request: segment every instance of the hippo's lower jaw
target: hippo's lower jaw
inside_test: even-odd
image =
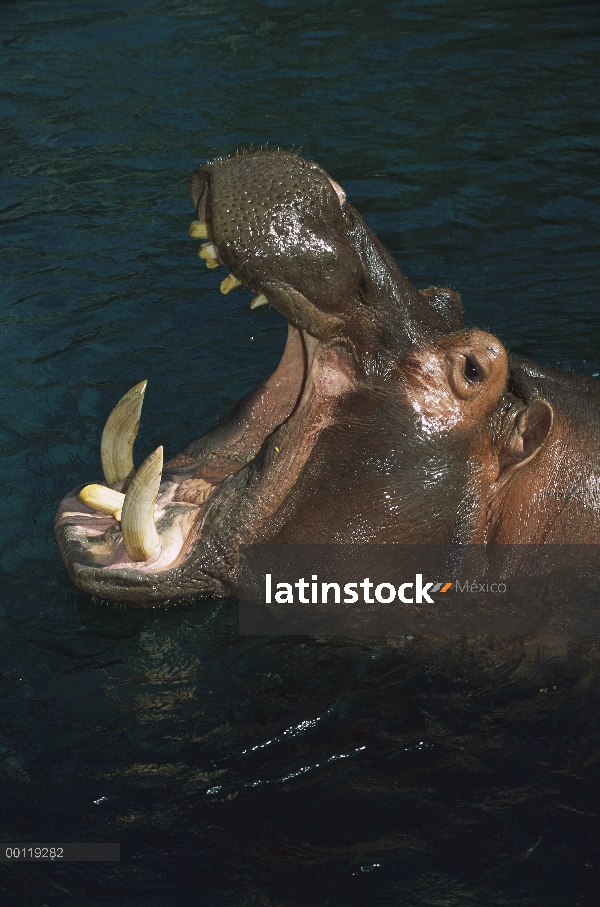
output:
[[[256,540],[264,523],[271,517],[302,469],[318,433],[326,423],[334,398],[349,387],[351,366],[342,353],[319,343],[307,333],[289,324],[287,342],[279,365],[271,377],[244,398],[221,424],[165,464],[156,505],[156,527],[159,543],[147,560],[132,560],[125,547],[121,523],[112,515],[95,510],[81,501],[77,487],[62,500],[54,526],[60,553],[74,583],[82,590],[104,599],[151,605],[189,599],[199,594],[230,595],[236,593],[237,555],[240,545]],[[121,492],[124,483],[115,483],[111,487]]]

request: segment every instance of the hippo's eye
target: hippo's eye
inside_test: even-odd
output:
[[[465,361],[463,370],[465,378],[470,382],[480,382],[484,379],[484,375],[482,369],[475,359],[467,355]]]

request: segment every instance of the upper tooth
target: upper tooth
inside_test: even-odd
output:
[[[250,304],[250,308],[253,309],[270,303],[264,293],[261,292],[255,297]]]
[[[125,497],[122,508],[121,525],[124,545],[132,561],[145,561],[154,553],[159,545],[159,537],[155,526],[154,511],[162,474],[163,460],[163,450],[162,445],[148,456],[135,475]]]
[[[198,251],[198,254],[201,259],[205,260],[207,268],[215,268],[219,266],[217,246],[212,241],[201,245]]]
[[[226,294],[232,290],[242,285],[242,282],[236,278],[233,274],[231,274],[220,283],[220,289],[221,293]]]
[[[122,507],[125,495],[122,493],[102,485],[92,484],[83,488],[79,493],[79,497],[85,504],[94,509],[104,513],[115,515]]]
[[[218,256],[218,252],[217,247],[215,243],[211,241],[212,242],[203,243],[198,250],[198,254],[200,258],[208,261],[211,260],[216,260]]]
[[[201,221],[195,220],[191,222],[189,229],[189,233],[192,238],[199,239],[211,239],[211,231],[208,223]]]
[[[108,418],[101,438],[101,460],[105,479],[108,485],[129,481],[135,472],[132,455],[134,442],[138,431],[145,390],[147,385],[147,380],[138,384],[124,395],[114,408]]]

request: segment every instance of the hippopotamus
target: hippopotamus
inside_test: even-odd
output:
[[[252,306],[268,303],[288,320],[287,342],[277,370],[239,402],[219,424],[163,465],[160,447],[135,471],[132,454],[146,382],[127,394],[110,415],[101,441],[105,483],[72,490],[61,502],[54,527],[59,549],[72,581],[81,589],[103,599],[144,606],[181,601],[201,595],[234,596],[238,593],[240,546],[261,543],[432,543],[517,544],[600,543],[600,381],[552,370],[509,355],[500,339],[485,331],[465,328],[461,298],[454,290],[436,287],[417,290],[366,225],[341,188],[320,166],[293,153],[278,150],[245,153],[203,165],[191,177],[191,196],[197,214],[189,233],[204,241],[199,253],[209,267],[223,266],[229,273],[220,286],[224,293],[242,284],[256,293]]]

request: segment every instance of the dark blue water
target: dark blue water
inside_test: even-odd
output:
[[[51,525],[57,502],[71,486],[99,478],[99,440],[105,417],[121,394],[145,377],[150,381],[136,454],[140,459],[162,442],[168,457],[207,428],[275,365],[284,342],[284,320],[271,310],[250,311],[247,291],[219,295],[220,272],[204,270],[188,237],[188,177],[201,161],[253,144],[300,148],[335,177],[417,286],[449,285],[461,291],[470,323],[493,330],[516,353],[590,375],[600,374],[598,125],[600,17],[596,2],[363,2],[131,0],[0,2],[1,451],[3,483],[0,615],[0,840],[5,841],[120,841],[121,863],[11,866],[0,871],[0,901],[9,905],[144,907],[299,907],[387,905],[462,907],[598,905],[600,881],[600,669],[595,641],[451,641],[240,638],[234,603],[203,602],[179,611],[127,611],[94,601],[71,587],[54,546]]]

